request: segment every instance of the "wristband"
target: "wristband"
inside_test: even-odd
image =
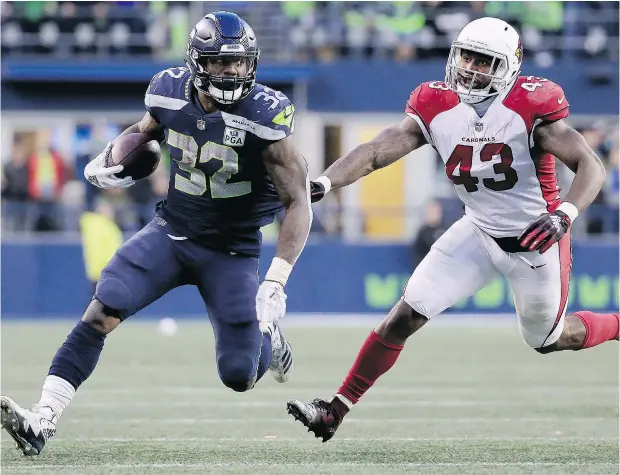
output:
[[[579,211],[577,207],[571,203],[566,201],[563,201],[556,210],[557,211],[561,211],[565,213],[570,219],[572,223],[575,219],[576,219],[579,213]]]
[[[331,180],[327,177],[327,176],[323,175],[314,180],[314,181],[320,183],[324,186],[325,190],[324,193],[326,194],[331,190],[332,186]]]
[[[274,282],[280,283],[284,287],[286,284],[293,267],[290,263],[283,259],[276,257],[274,257],[270,266],[265,276],[265,280],[276,281]]]

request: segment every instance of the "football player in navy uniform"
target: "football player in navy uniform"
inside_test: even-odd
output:
[[[294,108],[284,94],[254,82],[260,54],[253,29],[242,19],[230,12],[214,12],[201,19],[190,33],[184,66],[165,70],[153,76],[145,96],[146,115],[120,135],[142,132],[168,144],[172,159],[168,197],[158,205],[155,218],[121,247],[101,274],[93,300],[52,361],[39,403],[29,411],[3,395],[1,401],[2,424],[25,455],[38,455],[56,429],[56,423],[81,384],[92,374],[107,336],[119,323],[179,285],[195,285],[203,298],[215,335],[217,369],[223,384],[237,392],[249,391],[268,369],[279,383],[288,380],[293,366],[292,352],[276,321],[285,314],[285,283],[305,244],[312,220],[306,162],[293,144]],[[110,145],[86,167],[85,177],[99,188],[126,187],[133,185],[132,177],[118,178],[122,165],[107,167]],[[272,222],[276,213],[284,208],[286,212],[279,235],[276,256],[259,287],[258,262],[261,243],[260,227]]]

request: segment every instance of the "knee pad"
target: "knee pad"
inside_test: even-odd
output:
[[[237,392],[243,392],[253,388],[257,377],[256,373],[255,362],[247,356],[233,353],[227,353],[219,357],[217,361],[218,371],[221,381],[228,387]]]
[[[115,278],[105,277],[98,282],[94,297],[104,305],[107,315],[116,316],[122,320],[127,317],[132,306],[132,297],[130,292],[126,285],[121,281]]]

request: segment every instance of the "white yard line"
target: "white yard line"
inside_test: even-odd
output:
[[[371,329],[382,320],[389,310],[384,312],[364,314],[324,314],[300,313],[288,315],[283,322],[283,327],[298,328],[345,327],[358,327]],[[515,337],[519,339],[516,314],[468,314],[464,313],[458,314],[445,313],[433,319],[433,327],[470,327],[474,326],[489,327],[515,327]]]
[[[137,469],[141,468],[168,469],[176,468],[185,469],[207,469],[217,467],[223,468],[228,467],[288,467],[292,468],[299,467],[316,468],[314,467],[337,468],[356,467],[361,469],[370,467],[391,468],[430,468],[439,467],[470,468],[519,467],[590,467],[597,466],[608,467],[615,466],[615,463],[589,463],[567,462],[563,463],[543,462],[472,462],[452,463],[448,462],[428,463],[382,463],[360,462],[308,463],[275,463],[271,464],[259,462],[229,462],[227,463],[158,463],[96,464],[81,464],[71,465],[65,464],[22,465],[3,465],[3,469],[18,469],[31,471],[57,469],[86,469],[90,468],[97,469]]]
[[[224,387],[208,387],[174,386],[171,382],[170,386],[145,386],[138,388],[117,388],[105,387],[99,388],[90,386],[79,393],[81,398],[96,398],[100,395],[117,394],[142,395],[146,394],[152,396],[160,394],[187,395],[220,394],[233,397],[243,397],[232,393]],[[453,385],[435,386],[436,381],[418,381],[419,386],[403,387],[373,387],[370,394],[393,395],[397,396],[424,393],[448,392],[452,394],[462,392],[491,394],[495,393],[502,394],[506,393],[506,388],[495,386],[486,386],[460,385],[457,381]],[[608,381],[600,383],[593,382],[583,386],[560,385],[540,386],[533,382],[532,387],[522,386],[512,387],[508,390],[512,393],[531,393],[535,394],[554,393],[564,390],[577,393],[585,393],[589,394],[601,392],[619,394],[619,387],[615,385],[610,385]],[[297,386],[292,383],[285,388],[277,387],[265,387],[257,386],[252,392],[252,397],[256,398],[268,394],[282,394],[310,392],[317,394],[332,394],[336,387],[315,387],[310,384],[302,386]],[[19,388],[6,390],[10,393],[40,393],[40,387],[34,387],[29,389]],[[560,392],[559,397],[563,396]]]
[[[452,424],[457,423],[531,422],[560,422],[564,424],[573,423],[612,422],[617,424],[617,417],[567,417],[563,416],[551,417],[493,417],[465,418],[454,417],[444,418],[422,417],[383,417],[359,419],[355,418],[347,418],[347,424],[374,424],[386,422],[396,422],[400,423],[415,422],[431,422],[436,423],[440,422]],[[99,412],[91,417],[65,418],[62,424],[82,424],[96,421],[100,424],[113,423],[152,424],[229,424],[270,423],[288,424],[294,421],[289,417],[269,418],[257,417],[250,420],[246,418],[161,418],[157,417],[147,418],[103,417]]]
[[[142,401],[120,402],[116,401],[102,402],[77,402],[72,406],[79,409],[124,408],[129,410],[139,408],[152,408],[169,407],[182,408],[195,407],[216,408],[220,407],[233,408],[284,408],[286,404],[282,401],[250,401],[246,402],[224,401]],[[582,402],[574,400],[557,401],[542,401],[536,400],[515,402],[494,400],[480,401],[455,400],[451,401],[433,400],[400,400],[387,402],[375,401],[364,401],[363,408],[389,408],[412,407],[480,407],[484,408],[501,407],[546,407],[544,408],[555,407],[582,405]],[[606,406],[617,407],[617,400],[602,401],[598,400],[596,407]]]
[[[497,437],[489,436],[487,437],[343,437],[335,439],[335,443],[346,442],[464,442],[470,441],[497,442],[577,442],[618,442],[618,437],[581,437],[577,436],[557,437]],[[315,443],[312,438],[303,438],[268,436],[263,437],[239,438],[220,438],[198,437],[177,438],[173,437],[144,438],[118,437],[81,437],[73,439],[66,438],[54,439],[53,444],[62,443],[66,444],[103,442],[112,443],[185,443],[191,442],[206,443],[224,443],[273,442],[277,443],[282,442],[302,442]]]
[[[287,314],[286,319],[282,321],[284,329],[293,327],[308,328],[337,327],[358,327],[371,329],[382,320],[389,310],[388,308],[384,312],[366,313],[295,313]],[[433,327],[469,327],[473,326],[492,327],[513,327],[515,331],[515,338],[520,339],[517,328],[517,318],[515,313],[482,314],[460,313],[446,313],[433,318]],[[56,317],[52,320],[44,320],[24,318],[3,318],[3,325],[9,328],[13,326],[18,327],[34,323],[43,329],[45,326],[56,327],[60,324],[70,327],[78,321],[80,316]],[[177,323],[188,328],[194,327],[209,326],[207,315],[191,315],[184,318],[177,318]],[[122,325],[131,326],[155,327],[160,318],[150,316],[134,320],[130,319]]]

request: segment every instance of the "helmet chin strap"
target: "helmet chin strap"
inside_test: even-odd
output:
[[[469,93],[477,90],[470,90],[457,82],[457,92],[462,102],[469,104],[478,104],[483,102],[489,99],[494,99],[498,94],[497,92],[493,93],[490,93],[486,95],[473,95]]]

